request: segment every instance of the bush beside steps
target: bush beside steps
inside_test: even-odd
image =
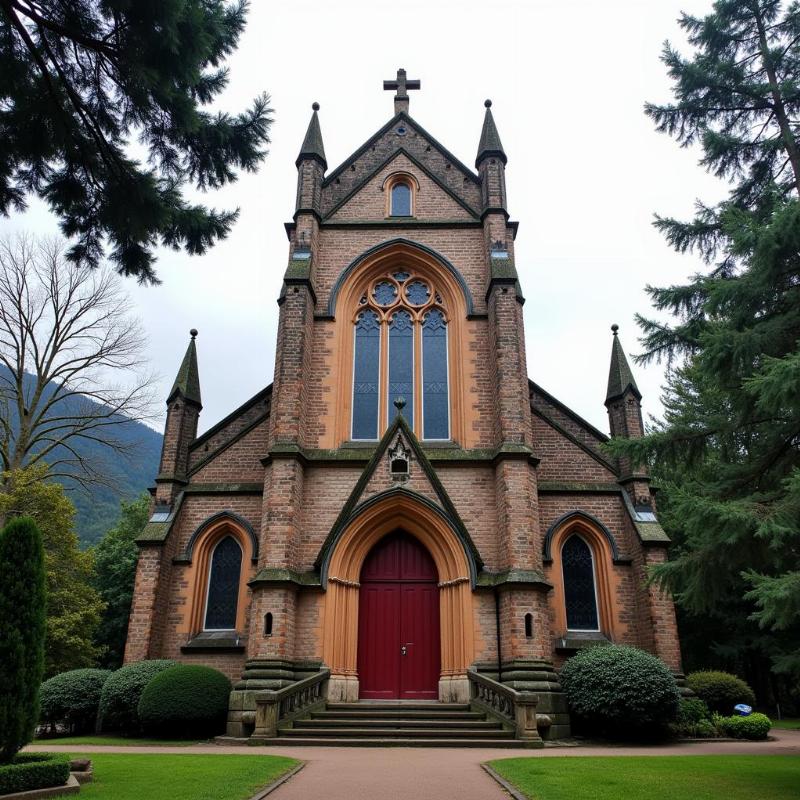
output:
[[[15,793],[45,788],[60,786],[66,783],[70,774],[69,754],[39,753],[25,753],[16,755],[11,763],[0,765],[0,795]]]

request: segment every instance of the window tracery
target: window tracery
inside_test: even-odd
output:
[[[404,417],[420,438],[431,440],[450,439],[450,417],[447,314],[434,282],[405,269],[396,270],[374,278],[360,298],[354,322],[353,394],[352,399],[352,440],[370,440],[379,438],[379,426],[382,416],[389,425],[399,411],[394,403],[401,398],[405,400]]]

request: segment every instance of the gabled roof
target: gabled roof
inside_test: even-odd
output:
[[[423,137],[467,177],[477,184],[479,183],[479,176],[442,145],[417,122],[404,112],[399,112],[352,154],[326,177],[323,182],[323,186],[327,186],[371,148],[373,144],[395,126],[402,122],[414,129],[419,135]]]
[[[359,501],[370,480],[398,434],[402,434],[418,464],[427,478],[437,497],[447,519],[467,551],[476,575],[472,575],[473,582],[483,565],[481,557],[445,488],[402,413],[396,416],[377,445],[373,454],[348,498],[321,548],[315,564],[317,568],[323,568],[335,543],[351,519],[358,514],[360,506]],[[414,495],[422,501],[432,505],[426,498],[410,490],[400,489]]]
[[[172,388],[167,399],[168,404],[178,395],[182,396],[184,400],[202,407],[198,366],[195,342],[197,331],[192,329],[190,342]]]
[[[640,400],[642,396],[637,386],[617,333],[618,325],[612,325],[613,336],[612,351],[606,401],[606,405],[622,396],[629,390]]]

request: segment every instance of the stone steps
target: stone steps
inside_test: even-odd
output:
[[[269,738],[252,737],[250,744],[321,746],[350,746],[461,747],[499,747],[508,748],[527,747],[527,743],[515,739],[513,731],[505,729],[501,723],[489,718],[485,713],[471,710],[469,704],[429,702],[378,701],[353,703],[329,703],[325,709],[312,712],[306,718],[294,720],[290,727],[280,729],[277,737]]]

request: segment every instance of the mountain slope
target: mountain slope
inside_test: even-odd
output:
[[[110,479],[111,486],[93,485],[84,489],[67,479],[60,479],[76,509],[75,527],[83,547],[94,545],[119,518],[120,501],[134,499],[153,484],[158,469],[163,435],[141,423],[132,421],[114,428],[113,436],[131,446],[131,455],[119,456],[97,442],[78,440],[74,447],[87,458]],[[78,403],[83,404],[86,400],[74,401],[67,399],[60,407],[67,413],[74,413]],[[33,387],[33,378],[26,376],[26,390]],[[12,408],[12,427],[16,427],[18,421]],[[60,457],[56,449],[53,454],[54,460]]]

